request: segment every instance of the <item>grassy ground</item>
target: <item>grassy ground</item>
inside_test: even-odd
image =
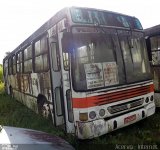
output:
[[[4,83],[2,82],[0,82],[0,94],[4,93]]]
[[[92,140],[78,141],[74,136],[68,135],[67,135],[60,129],[55,128],[52,124],[52,121],[48,120],[45,119],[38,115],[34,113],[18,102],[14,99],[12,99],[8,96],[2,93],[0,95],[0,125],[14,126],[18,127],[29,128],[44,131],[49,133],[55,135],[59,136],[65,139],[72,144],[75,148],[75,149],[82,150],[89,150],[96,149],[94,150],[103,149],[139,149],[140,144],[145,144],[153,146],[154,146],[155,150],[157,146],[160,146],[160,113],[159,109],[154,115],[146,119],[135,124],[116,131]]]

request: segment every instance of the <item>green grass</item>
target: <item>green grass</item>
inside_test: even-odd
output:
[[[105,135],[91,140],[77,140],[75,137],[68,134],[65,134],[63,130],[61,129],[56,128],[52,125],[52,121],[46,119],[36,114],[14,99],[12,99],[8,96],[5,94],[1,93],[0,96],[0,124],[3,125],[19,127],[28,128],[32,129],[39,130],[50,133],[50,134],[59,136],[63,138],[72,144],[75,148],[79,150],[106,149],[106,147],[111,149],[115,149],[116,145],[119,144],[126,144],[129,146],[135,146],[130,148],[131,149],[138,149],[136,144],[150,144],[154,145],[156,144],[160,144],[160,112],[158,109],[154,115],[135,124],[118,130],[114,132]]]
[[[0,82],[0,92],[1,94],[4,93],[4,83],[2,82]]]
[[[63,132],[60,130],[55,130],[51,120],[48,120],[33,112],[20,103],[14,99],[4,94],[1,94],[0,97],[0,124],[10,126],[14,126],[18,127],[29,128],[44,131],[53,134],[58,135],[58,136],[62,134],[63,136]]]

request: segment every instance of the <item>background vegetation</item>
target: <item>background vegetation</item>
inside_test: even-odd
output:
[[[3,67],[0,63],[0,93],[3,93],[4,92],[4,88],[3,77]]]

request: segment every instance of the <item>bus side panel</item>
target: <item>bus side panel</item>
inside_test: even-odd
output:
[[[160,68],[158,67],[153,67],[152,65],[152,72],[154,84],[155,93],[154,94],[155,101],[156,107],[160,107],[160,75],[159,77],[160,73]]]

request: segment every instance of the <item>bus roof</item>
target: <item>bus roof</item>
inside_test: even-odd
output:
[[[158,25],[145,29],[144,30],[146,36],[152,36],[160,34],[160,25]]]

